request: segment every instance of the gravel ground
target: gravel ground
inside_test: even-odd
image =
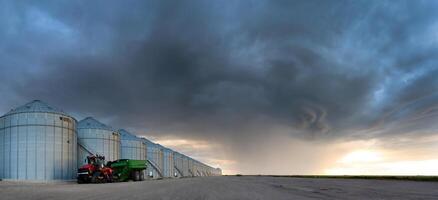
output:
[[[137,182],[130,182],[106,184],[80,184],[63,182],[57,183],[31,183],[0,181],[0,199],[4,200],[29,199],[61,199],[65,200],[74,199],[98,200],[127,199],[131,200],[140,199],[179,199],[196,200],[209,199],[213,200],[218,199],[254,200],[263,199],[273,200],[290,199],[393,199],[438,199],[438,182],[429,182],[386,180],[335,179],[321,178],[317,179],[306,178],[269,177],[247,176],[238,177],[232,176],[224,176],[220,177],[206,177],[175,179],[171,179]]]

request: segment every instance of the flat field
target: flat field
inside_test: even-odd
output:
[[[260,200],[264,199],[271,200],[294,199],[368,199],[438,199],[438,182],[430,181],[391,180],[352,178],[347,179],[334,177],[330,178],[288,177],[256,176],[222,176],[220,177],[205,177],[174,179],[153,180],[140,182],[131,182],[100,184],[77,184],[72,182],[42,183],[0,181],[0,199],[4,200],[29,199],[59,199],[68,200],[73,199],[98,200],[127,199],[131,200],[142,199],[174,199],[201,200],[205,199],[214,200],[219,199]]]

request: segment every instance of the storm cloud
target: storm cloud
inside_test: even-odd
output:
[[[0,76],[2,80],[0,109],[4,112],[33,99],[42,99],[80,117],[92,115],[116,127],[127,127],[142,135],[199,139],[217,142],[231,150],[242,151],[234,154],[237,158],[249,158],[250,144],[280,135],[311,142],[349,138],[382,138],[406,134],[413,137],[435,134],[438,103],[438,39],[437,2],[427,1],[235,1],[230,2],[214,1],[86,1],[64,2],[42,1],[1,1],[0,6]]]

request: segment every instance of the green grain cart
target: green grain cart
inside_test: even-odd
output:
[[[137,181],[143,181],[144,179],[144,170],[146,169],[147,165],[146,160],[139,160],[123,159],[119,159],[119,160],[108,162],[107,166],[113,169],[113,178],[119,181],[126,181],[130,180]]]

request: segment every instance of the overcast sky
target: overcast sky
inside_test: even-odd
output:
[[[385,1],[381,0],[329,1],[64,1],[28,1],[0,0],[0,114],[35,99],[40,99],[73,115],[79,120],[87,116],[92,116],[113,127],[124,128],[194,157],[213,166],[223,168],[225,173],[266,174],[369,174],[438,174],[438,170],[427,166],[438,164],[438,47],[438,1]]]

